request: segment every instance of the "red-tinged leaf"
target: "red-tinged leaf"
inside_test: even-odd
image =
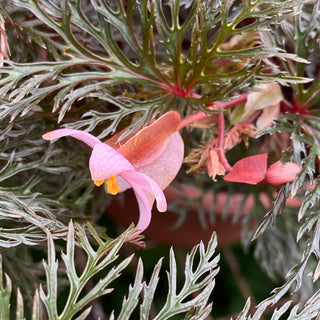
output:
[[[267,159],[268,155],[265,153],[244,158],[240,160],[233,166],[232,171],[227,174],[224,178],[225,181],[244,183],[251,184],[256,184],[264,180],[265,175],[267,168]]]

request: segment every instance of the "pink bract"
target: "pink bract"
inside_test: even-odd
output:
[[[224,178],[225,181],[244,183],[251,184],[256,184],[264,180],[265,175],[267,168],[267,158],[269,156],[265,153],[247,157],[240,160],[233,165],[232,171],[227,174]]]
[[[279,186],[286,183],[293,182],[296,176],[301,170],[300,166],[292,162],[288,162],[283,164],[279,161],[278,161],[273,164],[267,169],[267,159],[268,155],[266,154],[260,154],[244,158],[240,160],[233,166],[232,171],[227,174],[224,178],[225,181],[236,182],[251,184],[256,184],[260,182],[265,182],[272,186]]]

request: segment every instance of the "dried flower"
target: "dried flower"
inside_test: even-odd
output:
[[[216,181],[216,175],[224,175],[226,171],[224,167],[219,161],[218,153],[214,150],[210,150],[209,155],[207,159],[207,165],[208,175],[213,179],[211,180]]]

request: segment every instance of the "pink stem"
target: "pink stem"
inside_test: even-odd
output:
[[[242,94],[238,97],[230,101],[218,101],[207,103],[206,105],[210,110],[210,107],[217,107],[222,110],[222,109],[226,110],[234,107],[242,103],[246,102],[248,94],[244,93],[245,94]],[[201,112],[194,114],[181,120],[178,130],[180,130],[189,125],[195,122],[205,118],[212,115],[213,114],[207,114],[204,112]],[[193,93],[193,97],[195,97],[199,98],[201,97]]]
[[[207,114],[203,112],[199,112],[199,113],[194,114],[181,120],[181,121],[178,127],[178,131],[191,124],[195,122],[205,118],[211,115],[212,114]]]
[[[210,107],[215,108],[213,107],[218,107],[218,109],[223,109],[225,110],[230,109],[237,106],[238,105],[247,101],[248,93],[243,93],[236,98],[230,101],[217,101],[211,102],[206,104],[206,108],[207,106],[210,110]]]
[[[247,120],[242,123],[245,123],[250,124],[257,120],[260,115],[262,114],[262,110],[258,110],[250,116]]]

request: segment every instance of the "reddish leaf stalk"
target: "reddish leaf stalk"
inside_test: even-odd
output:
[[[213,109],[215,108],[213,107],[218,107],[218,109],[225,110],[235,107],[240,104],[246,102],[248,94],[244,93],[245,94],[242,94],[238,97],[230,101],[217,101],[209,103],[206,104],[206,107]],[[205,118],[212,115],[213,114],[207,114],[204,112],[200,112],[195,114],[194,114],[185,118],[181,120],[178,130],[180,130],[189,125],[195,122]],[[195,95],[193,95],[193,97],[198,97]]]
[[[181,121],[178,127],[178,130],[180,130],[189,125],[195,122],[205,118],[210,115],[203,112],[199,112],[199,113],[194,114],[183,119]]]
[[[208,109],[216,109],[216,108],[225,110],[230,109],[237,106],[242,103],[244,103],[247,101],[248,93],[243,93],[234,99],[229,101],[217,101],[206,104],[206,107],[208,107]]]
[[[309,106],[312,101],[313,98],[319,94],[319,90],[316,90],[304,103],[300,103],[300,102],[296,100],[293,104],[284,99],[281,102],[281,108],[283,112],[288,112],[292,114],[299,114],[302,119],[310,115]]]

